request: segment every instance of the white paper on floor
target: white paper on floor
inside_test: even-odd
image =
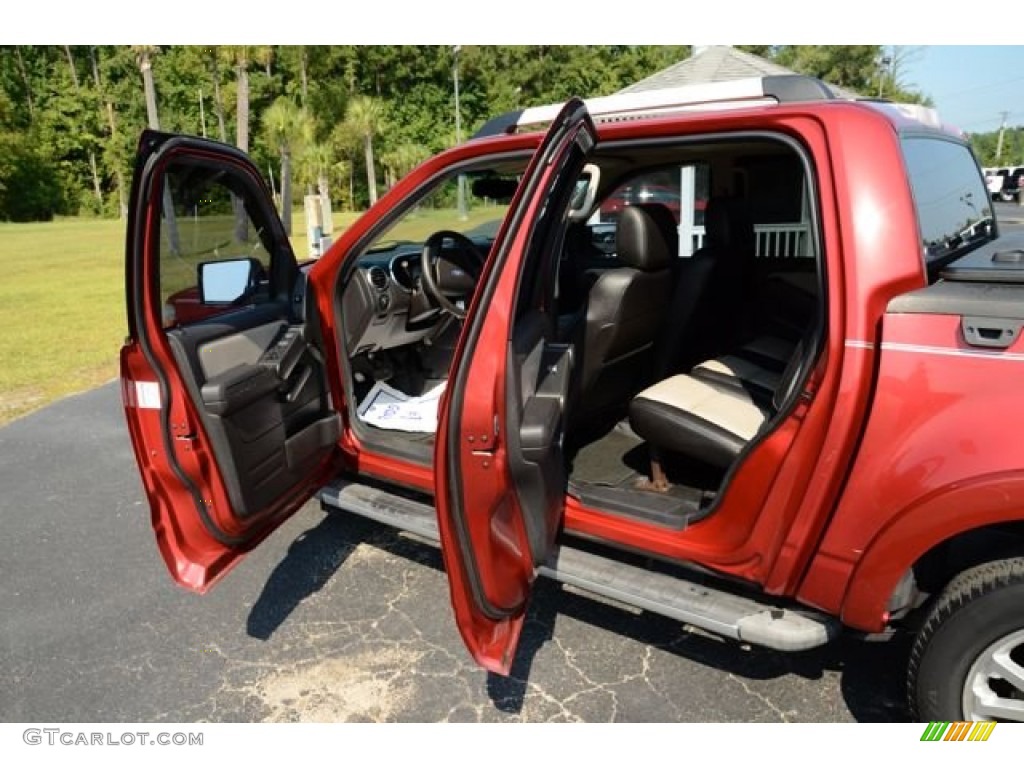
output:
[[[422,395],[414,397],[405,394],[383,382],[377,382],[358,407],[358,413],[364,421],[378,428],[411,432],[434,433],[437,429],[437,416],[439,400],[446,387],[445,381]]]

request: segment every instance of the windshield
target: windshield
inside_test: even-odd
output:
[[[444,178],[434,185],[429,192],[370,243],[363,253],[363,258],[378,256],[407,248],[414,251],[433,233],[445,230],[457,232],[482,245],[487,245],[495,239],[499,227],[504,218],[528,159],[522,158],[512,161],[507,159]]]

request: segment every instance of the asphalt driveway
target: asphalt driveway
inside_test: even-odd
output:
[[[379,525],[342,515],[326,515],[311,502],[204,598],[174,587],[157,554],[120,407],[118,385],[114,383],[67,399],[0,429],[0,607],[0,719],[7,721],[508,721],[747,721],[888,720],[901,718],[902,649],[848,638],[818,652],[788,655],[744,647],[689,630],[676,622],[593,600],[546,581],[537,592],[512,679],[493,677],[474,666],[462,646],[448,607],[447,587],[438,550]]]

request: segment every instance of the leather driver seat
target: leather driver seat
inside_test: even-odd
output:
[[[650,381],[654,342],[664,324],[670,303],[672,286],[671,267],[678,253],[678,232],[674,217],[666,205],[642,204],[624,208],[619,217],[616,234],[617,256],[623,266],[602,272],[588,292],[585,305],[585,319],[577,336],[577,348],[580,360],[576,421],[596,415],[609,416],[625,407],[632,396]]]

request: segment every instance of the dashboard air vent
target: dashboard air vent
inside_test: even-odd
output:
[[[387,289],[389,281],[389,278],[386,271],[380,267],[373,267],[368,270],[367,276],[372,286],[379,291],[383,291]]]

